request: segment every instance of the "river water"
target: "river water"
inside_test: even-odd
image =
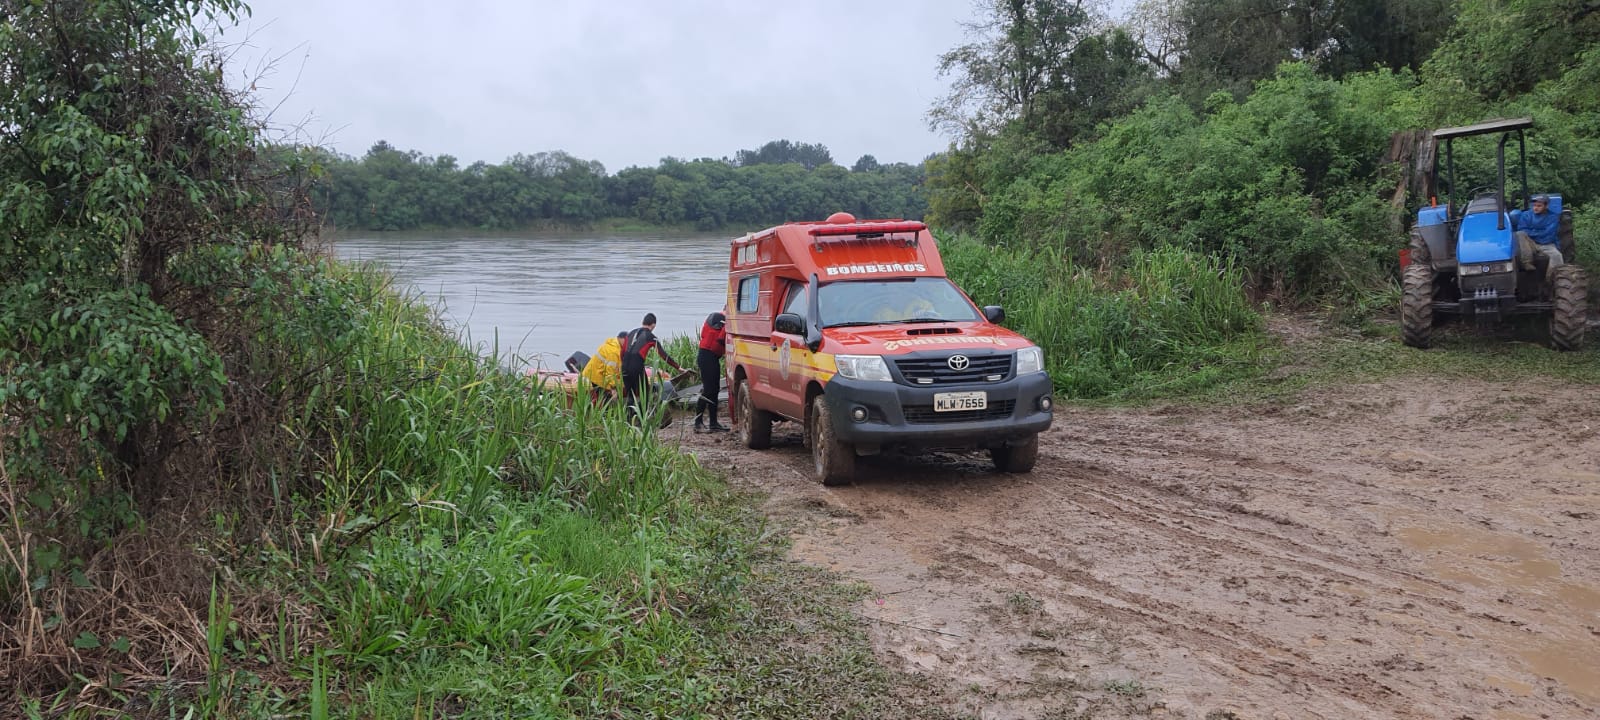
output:
[[[539,233],[495,234],[448,231],[431,233],[349,233],[333,237],[336,255],[343,259],[380,262],[439,307],[462,334],[463,340],[487,351],[496,343],[508,365],[556,368],[574,350],[592,354],[605,338],[638,326],[645,312],[658,315],[658,336],[695,335],[706,315],[723,307],[726,295],[729,234],[613,233]],[[674,358],[690,368],[694,358]]]

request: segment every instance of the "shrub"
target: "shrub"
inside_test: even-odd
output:
[[[1136,397],[1177,394],[1198,390],[1227,378],[1254,371],[1262,321],[1243,291],[1243,276],[1237,268],[1185,250],[1170,248],[1133,252],[1126,265],[1101,274],[1076,265],[1050,249],[986,245],[969,237],[956,236],[940,243],[948,274],[979,303],[1005,305],[1009,324],[1044,349],[1047,365],[1058,391],[1073,398]]]

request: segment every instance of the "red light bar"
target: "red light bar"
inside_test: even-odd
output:
[[[825,225],[814,227],[808,231],[812,237],[879,234],[919,232],[924,230],[928,227],[921,222],[902,222],[870,223],[831,225]]]

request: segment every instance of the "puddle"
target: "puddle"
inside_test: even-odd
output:
[[[1427,561],[1441,578],[1486,587],[1500,588],[1513,583],[1517,584],[1557,578],[1562,574],[1560,564],[1548,558],[1537,543],[1517,536],[1465,528],[1444,529],[1407,526],[1394,534],[1409,548],[1427,553]]]
[[[1516,656],[1536,675],[1555,680],[1574,695],[1590,702],[1600,702],[1600,643],[1591,630],[1600,620],[1600,590],[1580,583],[1563,582],[1561,564],[1549,558],[1540,544],[1520,536],[1461,526],[1450,528],[1412,526],[1399,529],[1394,534],[1407,548],[1420,552],[1437,577],[1493,591],[1540,598],[1530,603],[1514,602],[1503,607],[1505,612],[1535,634],[1520,631],[1509,635],[1500,627],[1492,631],[1505,649]],[[1521,695],[1532,693],[1534,686],[1497,676],[1486,678],[1491,685]]]
[[[1574,583],[1563,583],[1556,590],[1556,597],[1569,609],[1575,611],[1587,622],[1600,625],[1600,591],[1588,586]],[[1600,637],[1595,641],[1600,644]]]
[[[1559,682],[1575,695],[1592,702],[1600,701],[1600,646],[1592,640],[1577,642],[1559,638],[1557,641],[1529,643],[1528,647],[1518,650],[1518,655],[1540,676],[1551,678]]]

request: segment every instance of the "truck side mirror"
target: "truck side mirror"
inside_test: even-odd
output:
[[[802,335],[805,333],[805,324],[803,319],[798,314],[792,313],[782,313],[777,316],[774,321],[774,327],[776,332],[785,334]]]
[[[995,324],[999,324],[1004,322],[1006,316],[1002,306],[994,305],[982,307],[984,315],[988,321]]]

